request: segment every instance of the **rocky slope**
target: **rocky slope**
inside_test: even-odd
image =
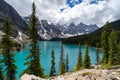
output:
[[[27,26],[27,25],[24,20],[23,21],[21,17],[11,5],[7,4],[4,0],[0,0],[0,23],[2,23],[3,22],[5,17],[7,17],[11,20],[9,21],[14,25],[14,29],[16,32],[16,36],[18,34],[18,30],[23,32],[24,33],[25,33]]]
[[[24,43],[25,43],[30,41],[27,40],[28,36],[19,31],[18,34],[19,35],[15,38],[16,37],[12,37],[15,44],[16,42],[17,46],[16,44],[15,49],[19,49],[19,50],[24,48]],[[4,34],[1,30],[0,32],[0,39],[1,41],[2,37]]]
[[[27,38],[26,34],[25,36],[27,28],[27,24],[26,23],[16,11],[11,5],[7,4],[4,0],[0,0],[0,36],[1,38],[4,33],[2,33],[2,28],[3,22],[6,17],[8,17],[11,23],[14,27],[14,37],[17,42],[22,43],[20,42],[24,42],[27,40],[24,38]]]
[[[33,75],[24,74],[21,78],[21,80],[120,80],[120,69],[105,70],[101,69],[85,69],[80,71],[67,73],[66,74],[55,77],[50,78],[48,79],[44,79],[37,77]]]

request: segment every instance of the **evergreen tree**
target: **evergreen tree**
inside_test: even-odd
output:
[[[68,54],[67,52],[66,61],[66,72],[70,71],[69,70],[69,59]]]
[[[2,69],[0,65],[0,80],[4,80],[3,74],[2,73]]]
[[[62,42],[61,47],[60,59],[60,63],[59,70],[60,75],[64,74],[66,72],[65,68],[65,64],[64,53],[63,44]]]
[[[32,5],[32,12],[30,20],[30,26],[28,31],[29,33],[28,32],[29,38],[31,41],[30,48],[31,46],[30,53],[26,58],[26,60],[29,60],[24,64],[29,66],[27,67],[28,68],[24,71],[29,74],[34,74],[36,76],[44,77],[44,75],[43,71],[44,71],[42,67],[41,68],[40,59],[40,50],[38,44],[37,46],[39,39],[39,37],[37,29],[38,20],[35,14],[36,14],[36,7],[34,3]]]
[[[13,36],[13,29],[10,23],[8,18],[6,18],[4,22],[3,32],[5,33],[2,38],[1,43],[2,52],[3,56],[3,60],[6,67],[5,66],[6,70],[5,68],[6,73],[5,71],[6,75],[6,80],[16,80],[15,76],[16,72],[16,68],[17,68],[15,64],[13,63],[15,63],[15,59],[14,58],[15,54],[13,53],[12,53],[14,46],[13,39],[10,37]]]
[[[2,65],[1,65],[3,61],[1,59],[0,61],[0,80],[4,80],[2,68]]]
[[[109,37],[109,48],[110,46],[109,55],[110,55],[109,58],[109,65],[115,65],[119,64],[119,56],[120,56],[118,52],[118,48],[117,43],[118,45],[117,40],[118,40],[117,37],[116,33],[113,29]]]
[[[48,76],[52,77],[50,76],[55,76],[56,75],[55,72],[56,74],[55,65],[55,60],[54,51],[52,49],[51,58],[52,58],[51,63],[51,68],[50,75]]]
[[[82,54],[80,44],[79,45],[79,51],[78,56],[77,63],[75,67],[75,70],[80,70],[80,69],[82,66]]]
[[[107,64],[108,63],[109,53],[108,54],[109,50],[109,45],[108,38],[111,32],[111,24],[107,22],[104,26],[103,31],[101,37],[101,42],[102,50],[104,54],[103,53],[102,63]]]
[[[83,64],[83,68],[90,68],[91,64],[90,62],[89,51],[89,47],[90,46],[86,45],[86,52],[84,58]]]
[[[100,62],[99,51],[98,44],[97,42],[96,51],[96,64],[98,65]]]

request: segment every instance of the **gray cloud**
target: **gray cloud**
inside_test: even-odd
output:
[[[120,11],[119,13],[120,4],[119,6],[120,0],[110,0],[109,2],[105,1],[99,1],[98,4],[89,4],[90,1],[93,1],[91,0],[83,0],[83,2],[82,3],[77,5],[72,8],[68,7],[67,3],[66,5],[66,0],[4,0],[13,6],[19,13],[22,16],[27,16],[31,14],[31,5],[33,1],[34,1],[37,7],[37,14],[39,17],[39,19],[45,19],[49,21],[50,22],[54,23],[58,23],[63,24],[68,23],[73,21],[74,22],[77,24],[80,22],[82,22],[88,24],[99,24],[97,25],[101,26],[105,24],[105,22],[110,21],[110,22],[115,20],[120,19]],[[61,7],[66,9],[62,12],[60,12]]]

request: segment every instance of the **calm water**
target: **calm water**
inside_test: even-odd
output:
[[[44,67],[44,71],[48,76],[49,74],[51,65],[50,60],[51,62],[51,52],[53,48],[55,55],[55,63],[56,71],[58,74],[59,68],[59,58],[60,52],[61,42],[59,42],[53,41],[55,42],[47,41],[43,41],[39,43],[41,55],[41,62],[43,69]],[[69,58],[69,64],[70,70],[74,70],[73,69],[77,61],[78,53],[78,47],[77,45],[65,44],[64,45],[64,51],[65,57],[68,52]],[[18,68],[17,70],[18,74],[17,72],[17,79],[19,75],[26,67],[24,64],[25,60],[25,57],[30,53],[29,51],[29,47],[30,46],[26,45],[25,49],[19,52],[16,52],[16,57],[14,58],[18,61],[17,62],[16,64]],[[91,63],[94,64],[96,63],[95,57],[95,53],[96,51],[94,47],[89,47],[89,54],[91,59]],[[85,46],[83,46],[81,47],[82,51],[82,55],[84,56],[85,50]]]

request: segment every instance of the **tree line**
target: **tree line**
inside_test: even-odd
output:
[[[111,25],[109,23],[105,23],[107,24],[104,26],[103,34],[102,32],[101,39],[101,43],[96,43],[97,47],[96,52],[96,60],[97,64],[101,64],[106,65],[106,64],[112,66],[112,65],[116,65],[120,64],[120,42],[117,36],[115,31],[111,29]],[[13,52],[14,50],[14,42],[12,37],[10,36],[13,36],[13,28],[7,17],[4,22],[3,29],[4,34],[2,37],[1,41],[1,45],[0,47],[2,52],[1,52],[3,57],[0,61],[0,80],[16,80],[16,78],[15,76],[17,72],[17,67],[15,64],[16,60],[14,59],[15,55]],[[22,74],[26,73],[29,74],[33,74],[36,76],[42,77],[42,78],[46,77],[44,70],[40,62],[40,54],[41,56],[40,50],[38,44],[37,44],[39,40],[39,36],[37,30],[37,26],[38,20],[36,16],[36,7],[34,3],[32,5],[32,12],[30,20],[30,26],[29,24],[28,34],[30,42],[30,54],[25,58],[26,62],[23,64],[27,65],[27,67],[23,72]],[[90,69],[91,67],[89,52],[89,46],[90,45],[86,44],[86,49],[85,54],[83,59],[82,56],[81,46],[79,43],[79,50],[78,55],[77,62],[74,68],[75,71],[80,70],[84,68],[86,68]],[[61,75],[67,72],[69,72],[69,57],[68,52],[65,59],[63,43],[61,45],[60,59],[59,66],[59,74]],[[49,77],[56,76],[55,63],[55,59],[54,50],[52,50],[51,53],[51,69],[49,75]],[[99,45],[101,45],[102,50],[104,54],[103,55],[102,60],[100,60],[99,55]],[[5,74],[6,76],[4,78],[3,70],[5,70]],[[4,63],[5,69],[1,68],[4,66],[2,66]]]
[[[104,27],[101,37],[101,44],[102,50],[104,54],[103,55],[102,62],[100,62],[104,65],[109,65],[107,66],[115,65],[119,65],[120,63],[120,41],[116,31],[115,31],[111,28],[111,24],[108,22],[107,22]]]

